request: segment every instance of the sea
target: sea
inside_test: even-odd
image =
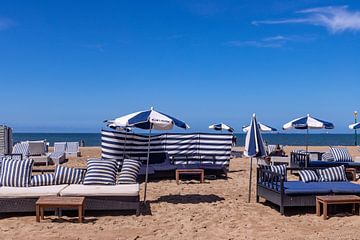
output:
[[[13,138],[14,142],[24,141],[29,140],[47,140],[52,147],[54,142],[60,142],[83,141],[85,146],[101,146],[101,133],[13,133]],[[309,145],[316,146],[351,146],[355,145],[355,134],[309,134],[308,139]],[[297,146],[301,146],[306,145],[306,134],[297,134],[291,133],[287,134],[281,133],[273,133],[271,134],[262,134],[264,140],[269,144],[275,144]],[[244,146],[245,142],[245,134],[234,134],[237,139],[237,146]],[[360,136],[357,141],[360,142]]]

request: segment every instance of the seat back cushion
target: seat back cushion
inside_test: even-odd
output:
[[[75,168],[71,168],[58,165],[55,169],[55,184],[81,184],[83,181],[84,176],[86,171],[82,169]]]
[[[137,178],[140,171],[141,163],[140,161],[129,159],[124,159],[120,173],[118,179],[118,184],[128,184],[135,183],[137,182]]]
[[[333,167],[322,169],[317,169],[317,170],[319,177],[319,181],[322,182],[326,182],[343,181],[347,181],[345,170],[345,168],[342,164],[341,166]]]
[[[271,171],[282,175],[282,176],[286,176],[287,170],[287,165],[283,164],[279,165],[271,165],[270,167]]]
[[[87,162],[87,172],[86,172],[83,184],[86,185],[115,185],[116,183],[116,179],[118,164],[116,160],[112,159],[89,159]]]
[[[34,161],[32,159],[18,160],[8,159],[4,159],[2,162],[1,173],[1,179],[0,181],[2,186],[11,187],[27,187],[31,186],[31,181],[32,169]]]
[[[32,186],[45,186],[54,185],[55,183],[55,174],[53,173],[49,173],[45,174],[40,174],[32,176],[31,185]]]
[[[316,172],[312,170],[300,170],[299,172],[300,180],[306,183],[309,182],[315,182],[319,181],[319,178]]]
[[[330,151],[332,154],[334,158],[334,161],[339,162],[351,162],[353,161],[351,156],[347,149],[345,148],[340,148],[330,147]]]

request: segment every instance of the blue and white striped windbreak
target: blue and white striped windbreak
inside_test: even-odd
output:
[[[113,120],[107,120],[106,122],[112,127],[119,127],[123,128],[128,127],[134,127],[142,129],[168,130],[172,129],[174,125],[181,128],[186,129],[190,127],[187,124],[175,118],[163,113],[156,111],[152,108],[149,110],[137,112],[123,116]]]
[[[277,131],[277,129],[261,123],[259,121],[258,123],[260,131],[265,132],[273,132]],[[242,129],[245,133],[249,131],[250,127],[250,125],[248,126],[243,126],[243,129]]]
[[[220,124],[214,124],[209,126],[209,129],[212,129],[220,131],[225,130],[229,132],[234,132],[234,129],[228,125],[227,125],[223,123],[218,123]]]
[[[349,127],[349,129],[360,129],[360,122],[358,123],[350,124]]]
[[[307,116],[301,117],[291,121],[283,125],[283,129],[286,130],[293,128],[298,129],[333,129],[334,127],[334,125],[332,123],[322,120],[312,117],[308,114]]]
[[[259,125],[257,122],[255,114],[254,113],[251,121],[250,128],[246,135],[245,144],[245,155],[249,157],[262,157],[267,155],[266,151],[262,137],[259,127]]]

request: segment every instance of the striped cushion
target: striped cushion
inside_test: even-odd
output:
[[[13,187],[27,187],[31,186],[31,181],[32,169],[34,161],[32,159],[18,160],[8,159],[4,159],[2,164],[1,175],[1,184],[2,186]]]
[[[115,185],[116,183],[116,179],[118,164],[116,160],[110,159],[103,160],[101,159],[89,159],[87,162],[87,171],[84,180],[83,184],[86,185]]]
[[[300,169],[299,174],[301,181],[306,182],[304,183],[311,182],[315,182],[319,181],[319,178],[315,171],[311,170],[301,170]]]
[[[58,165],[55,170],[55,184],[59,185],[60,184],[81,184],[83,180],[85,174],[85,170],[76,168],[71,168]]]
[[[121,171],[118,178],[118,184],[127,184],[136,183],[137,181],[137,177],[139,173],[141,165],[141,162],[136,160],[128,159],[124,159],[122,166]]]
[[[286,176],[287,168],[288,167],[284,164],[280,165],[271,165],[271,171],[282,175],[285,176]]]
[[[54,185],[55,183],[55,174],[53,173],[49,173],[45,174],[41,174],[32,176],[31,182],[31,186],[43,186]]]
[[[351,156],[346,148],[340,148],[330,147],[330,150],[332,154],[334,157],[334,161],[337,162],[351,162],[353,161]]]
[[[341,166],[328,168],[324,169],[318,169],[319,181],[325,182],[342,181],[347,181],[345,170],[345,168],[342,164]]]
[[[332,153],[330,152],[326,152],[324,153],[323,153],[321,157],[322,159],[322,161],[334,161],[334,157]]]
[[[29,157],[30,152],[29,149],[29,143],[23,142],[25,143],[16,143],[13,148],[12,153],[15,154],[22,154],[23,159],[25,159],[28,155]]]

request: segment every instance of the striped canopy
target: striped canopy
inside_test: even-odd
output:
[[[257,122],[255,114],[254,113],[251,121],[250,128],[246,135],[245,144],[245,155],[249,157],[262,157],[267,155],[266,151],[262,137],[259,127],[259,125]]]
[[[225,130],[229,132],[233,132],[234,130],[233,128],[228,125],[224,124],[225,123],[221,123],[217,124],[214,124],[209,126],[209,129],[212,129],[220,131]]]
[[[325,121],[312,117],[308,114],[307,116],[301,117],[291,121],[283,125],[283,129],[286,130],[294,128],[297,129],[333,129],[334,127],[334,125],[332,123]]]
[[[106,122],[113,127],[134,127],[142,129],[146,129],[167,130],[172,129],[174,125],[181,128],[186,129],[190,127],[187,124],[175,118],[163,113],[156,111],[152,108],[149,110],[137,112],[120,117],[113,120],[107,120]]]
[[[349,127],[351,129],[359,129],[360,127],[360,122],[358,123],[350,124]]]
[[[261,123],[260,122],[258,123],[260,131],[264,132],[268,132],[277,131],[277,129]],[[243,132],[245,132],[245,133],[249,131],[250,127],[250,125],[248,126],[243,126]]]

